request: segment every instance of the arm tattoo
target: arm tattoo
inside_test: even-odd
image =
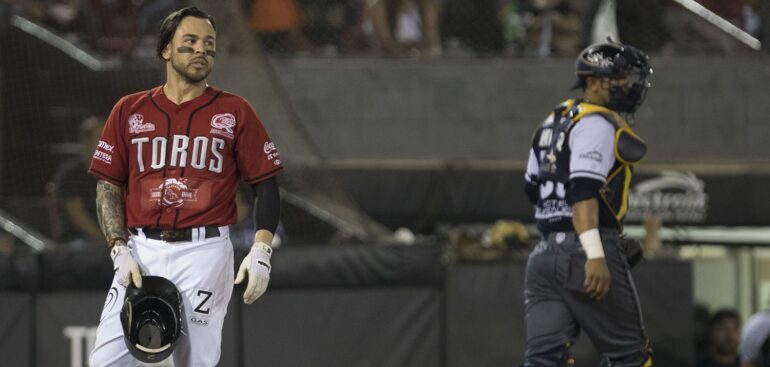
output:
[[[98,180],[97,187],[96,212],[100,227],[109,244],[115,238],[126,238],[125,211],[125,204],[123,192],[123,188],[102,180]]]

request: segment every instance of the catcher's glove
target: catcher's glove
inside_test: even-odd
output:
[[[626,259],[631,268],[635,267],[644,257],[644,250],[642,245],[640,241],[632,239],[622,238],[619,241],[619,248],[621,252],[626,256]]]

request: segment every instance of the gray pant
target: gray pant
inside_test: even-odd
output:
[[[600,301],[590,297],[584,289],[585,267],[586,256],[574,231],[553,233],[540,243],[530,255],[527,263],[525,297],[527,339],[524,366],[541,366],[546,367],[567,365],[568,347],[573,344],[583,329],[601,354],[603,366],[644,367],[649,357],[649,344],[643,322],[637,294],[625,256],[618,248],[618,231],[601,229],[600,233],[611,278],[609,293]]]

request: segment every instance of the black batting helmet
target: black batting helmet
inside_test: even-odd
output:
[[[581,52],[576,61],[576,73],[578,80],[575,87],[585,87],[585,78],[589,76],[613,78],[631,78],[631,86],[626,90],[618,86],[610,87],[610,102],[608,107],[619,112],[633,113],[643,102],[650,84],[648,79],[653,71],[649,61],[649,57],[643,52],[631,46],[616,42],[608,38],[607,42],[595,44],[587,47]]]
[[[155,276],[142,276],[142,288],[136,288],[132,283],[127,289],[123,307],[120,316],[123,329],[125,342],[131,354],[140,361],[147,363],[157,363],[169,357],[181,332],[183,305],[181,296],[174,284],[166,278]]]

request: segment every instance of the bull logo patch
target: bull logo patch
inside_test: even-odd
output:
[[[145,123],[143,114],[136,113],[131,115],[130,115],[128,119],[129,133],[133,134],[137,134],[139,133],[155,131],[155,125],[150,122]]]
[[[159,206],[170,207],[180,207],[185,204],[185,202],[197,201],[197,190],[188,187],[185,179],[168,178],[159,186],[151,190],[151,199],[157,201]]]
[[[236,120],[233,114],[227,113],[222,114],[217,114],[212,117],[211,124],[213,128],[209,133],[221,135],[227,137],[231,139],[234,137],[234,128],[236,125]]]

